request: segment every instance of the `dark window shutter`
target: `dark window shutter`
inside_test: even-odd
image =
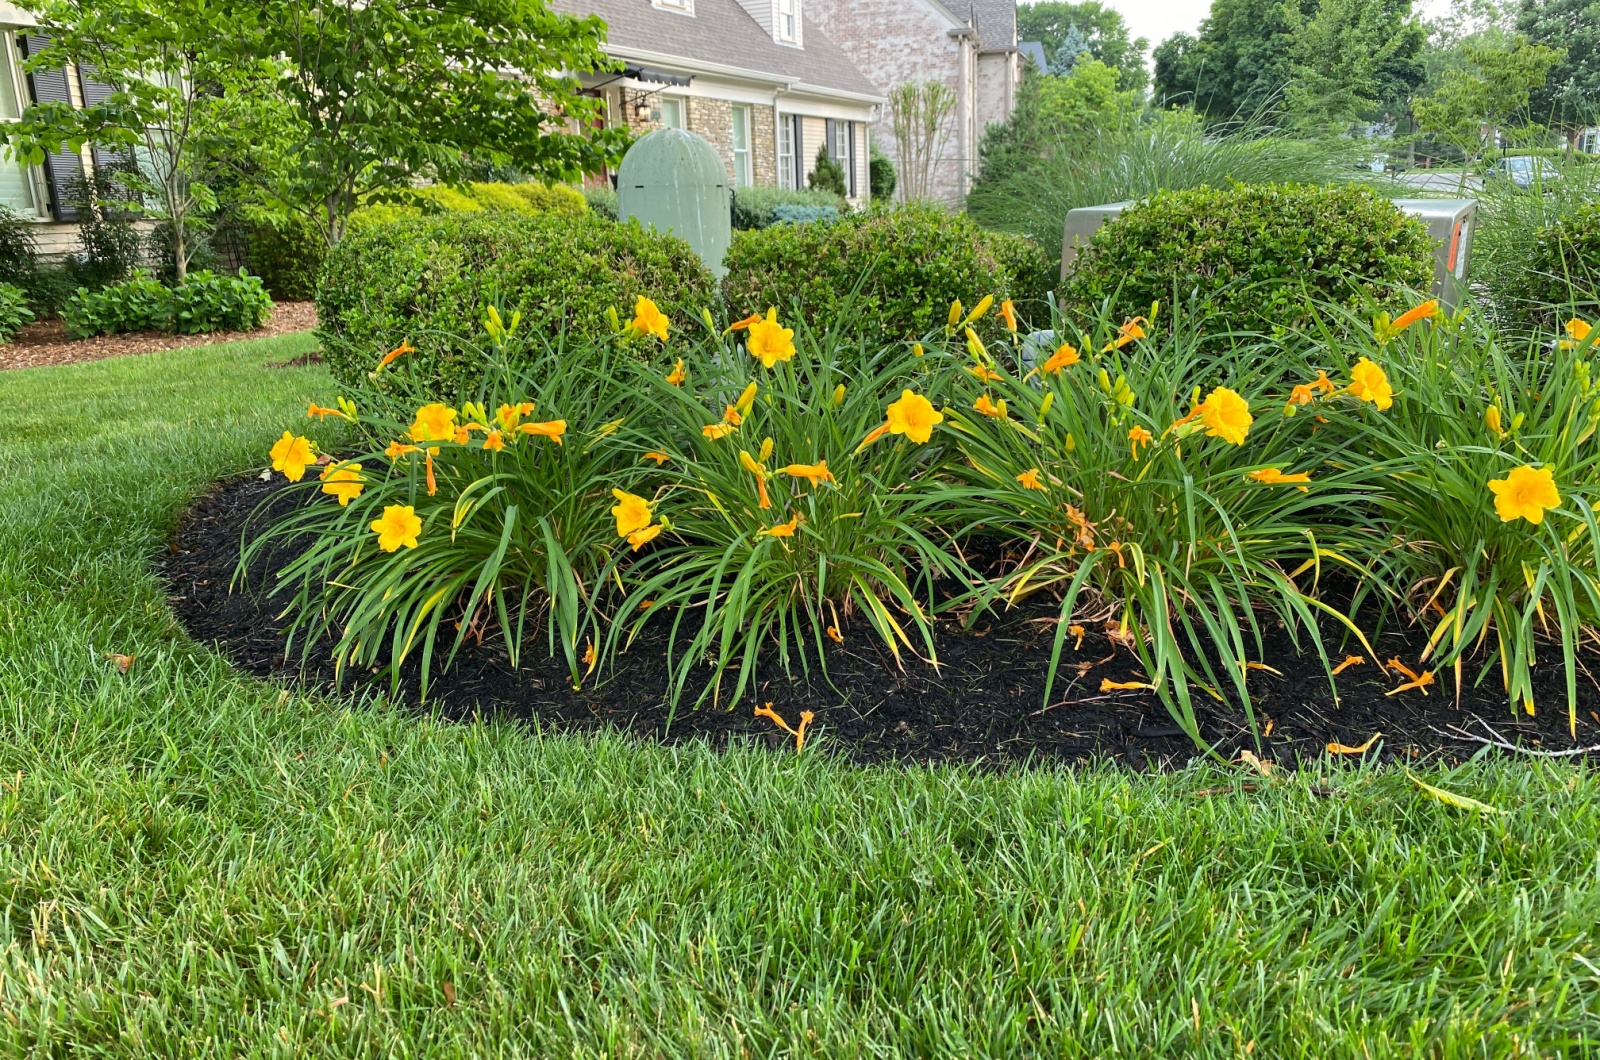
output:
[[[95,106],[105,101],[113,91],[110,86],[96,80],[93,76],[95,69],[92,65],[85,63],[79,63],[78,68],[85,107]]]
[[[81,157],[68,151],[46,154],[43,167],[49,194],[51,211],[58,221],[71,222],[78,220],[78,211],[70,199],[73,186],[84,181],[84,171]],[[71,98],[66,69],[62,68],[41,69],[28,74],[28,80],[34,101],[40,103],[61,101],[71,103]],[[34,56],[49,45],[49,37],[30,34],[20,37],[24,56]]]

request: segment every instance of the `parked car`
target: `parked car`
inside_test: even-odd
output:
[[[1561,171],[1552,162],[1540,157],[1523,155],[1505,157],[1498,160],[1485,170],[1483,178],[1486,184],[1493,183],[1509,184],[1519,189],[1526,190],[1559,179]]]

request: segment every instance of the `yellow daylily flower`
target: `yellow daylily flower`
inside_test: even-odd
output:
[[[1130,441],[1133,459],[1137,460],[1139,456],[1139,446],[1149,444],[1153,438],[1153,434],[1141,425],[1135,425],[1129,431],[1127,436]]]
[[[312,444],[307,438],[285,431],[279,441],[272,446],[270,453],[272,470],[282,472],[290,482],[299,482],[303,477],[306,467],[315,461]]]
[[[796,354],[793,339],[794,329],[783,328],[777,320],[775,308],[769,308],[765,318],[750,324],[746,345],[747,351],[768,369],[772,369],[777,362],[790,360]]]
[[[1253,421],[1248,404],[1238,393],[1226,387],[1216,387],[1206,398],[1197,409],[1209,437],[1217,437],[1236,445],[1242,445]]]
[[[567,425],[565,420],[555,420],[546,422],[524,423],[517,427],[518,432],[526,435],[546,437],[552,439],[558,446],[563,444],[563,436]]]
[[[1016,481],[1021,484],[1023,488],[1031,490],[1044,491],[1045,487],[1040,478],[1040,470],[1036,468],[1031,468],[1016,476]]]
[[[1542,522],[1545,512],[1560,506],[1561,498],[1550,468],[1535,468],[1525,465],[1511,470],[1504,479],[1489,480],[1488,487],[1494,495],[1496,512],[1504,523],[1522,518],[1537,526]]]
[[[418,537],[422,528],[421,520],[415,515],[414,506],[391,505],[386,507],[382,516],[370,524],[370,528],[378,537],[378,545],[383,551],[392,553],[403,547],[418,548]]]
[[[681,386],[687,379],[687,373],[682,359],[678,359],[674,364],[673,369],[666,375],[666,382],[674,386]]]
[[[758,531],[758,536],[768,536],[776,538],[786,538],[794,536],[802,519],[797,512],[788,522],[780,524]]]
[[[363,465],[358,462],[345,462],[328,465],[319,476],[323,483],[321,491],[336,498],[341,507],[347,506],[349,502],[359,496],[364,489],[364,480],[361,475]]]
[[[1006,419],[1008,415],[1007,402],[1003,398],[997,402],[991,399],[988,394],[982,394],[973,406],[976,411],[988,417],[996,419]]]
[[[635,314],[631,327],[641,335],[652,335],[662,342],[668,341],[669,320],[653,300],[640,295],[636,300]]]
[[[1148,337],[1142,325],[1148,322],[1145,317],[1134,317],[1119,327],[1117,336],[1105,345],[1102,352],[1109,352],[1115,349],[1120,349],[1136,340]]]
[[[828,468],[826,461],[822,460],[815,464],[790,464],[781,469],[781,473],[796,478],[804,478],[808,480],[813,488],[817,488],[824,482],[836,482],[835,477]]]
[[[453,440],[456,429],[454,422],[458,414],[455,409],[439,403],[432,403],[418,409],[413,423],[409,430],[409,435],[414,442]]]
[[[1565,350],[1573,349],[1584,342],[1589,336],[1593,330],[1592,325],[1580,318],[1575,317],[1565,323],[1564,330],[1568,338],[1559,341],[1559,348]]]
[[[1364,355],[1351,370],[1351,383],[1346,392],[1360,400],[1375,404],[1380,411],[1389,409],[1393,403],[1393,389],[1383,369]]]
[[[1057,374],[1063,369],[1079,363],[1081,359],[1078,349],[1074,347],[1069,343],[1062,343],[1040,366],[1038,370],[1044,374]]]
[[[618,503],[609,510],[616,520],[616,530],[619,537],[627,538],[631,534],[642,529],[651,524],[653,518],[649,502],[644,498],[613,487],[612,494]]]

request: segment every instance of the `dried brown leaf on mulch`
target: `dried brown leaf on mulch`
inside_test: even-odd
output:
[[[248,332],[215,332],[197,335],[182,335],[159,332],[140,332],[73,340],[67,338],[64,324],[58,319],[41,321],[24,328],[9,345],[0,345],[0,370],[63,365],[250,338],[264,338],[310,330],[316,326],[315,305],[310,301],[277,302],[269,320],[262,328]]]

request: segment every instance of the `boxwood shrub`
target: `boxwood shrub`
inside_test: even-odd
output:
[[[1426,289],[1432,277],[1432,246],[1423,224],[1372,191],[1355,185],[1261,184],[1162,192],[1133,206],[1102,227],[1078,255],[1059,293],[1063,310],[1070,318],[1091,319],[1108,299],[1114,315],[1131,316],[1147,313],[1152,302],[1183,304],[1206,320],[1206,329],[1270,331],[1303,321],[1308,297],[1355,307],[1405,301],[1398,288]]]
[[[297,214],[261,219],[251,224],[247,238],[247,258],[250,271],[260,277],[273,298],[285,300],[307,300],[314,296],[317,276],[326,255],[327,243],[321,228],[308,218]]]
[[[403,218],[350,233],[330,254],[317,295],[318,333],[329,368],[348,388],[369,385],[368,373],[382,353],[408,339],[418,350],[406,360],[413,380],[445,399],[473,389],[482,372],[484,353],[479,344],[486,305],[495,304],[506,318],[520,311],[524,330],[577,342],[611,330],[606,314],[613,306],[627,318],[638,295],[650,296],[678,327],[692,326],[716,295],[713,278],[686,242],[633,225],[622,225],[589,216],[543,215],[528,216],[490,211]]]
[[[1577,207],[1574,212],[1540,229],[1535,238],[1532,256],[1526,273],[1530,299],[1540,317],[1560,316],[1562,310],[1592,311],[1600,302],[1600,204],[1590,202]],[[1544,319],[1545,324],[1555,323],[1554,319]],[[1540,307],[1555,307],[1553,313]]]
[[[927,204],[850,215],[830,224],[778,225],[755,231],[736,232],[723,264],[728,268],[722,286],[730,315],[737,316],[774,306],[789,310],[796,302],[809,321],[821,327],[849,304],[850,324],[871,338],[916,339],[944,323],[952,300],[960,299],[970,306],[985,295],[1014,298],[1025,318],[1044,320],[1023,302],[1042,299],[1045,255],[1025,239],[988,233],[967,217]],[[984,329],[992,336],[998,327],[997,316],[991,313]]]

